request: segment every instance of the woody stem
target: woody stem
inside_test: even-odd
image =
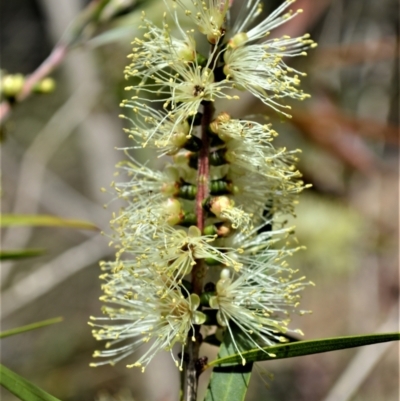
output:
[[[205,220],[205,212],[203,208],[203,201],[208,197],[209,191],[209,165],[210,141],[208,129],[213,117],[214,109],[212,102],[205,101],[203,105],[203,114],[201,124],[201,135],[202,145],[199,152],[197,182],[196,208],[197,226],[203,233]],[[190,333],[188,340],[187,356],[185,392],[184,401],[196,401],[197,393],[199,370],[196,364],[199,358],[199,352],[201,341],[200,326],[195,325],[195,333]],[[198,260],[192,271],[192,292],[200,296],[203,288],[203,279],[205,275],[205,268],[203,260]],[[193,335],[196,341],[191,340]]]

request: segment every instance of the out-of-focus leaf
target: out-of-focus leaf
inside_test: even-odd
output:
[[[133,11],[143,4],[146,0],[111,0],[104,8],[101,12],[99,19],[101,22],[108,21],[119,16]],[[149,2],[149,0],[146,1]]]
[[[49,215],[29,215],[3,214],[1,217],[0,227],[31,226],[44,226],[55,227],[72,228],[90,230],[98,230],[97,226],[90,222],[80,220],[60,218],[60,217]]]
[[[9,260],[20,259],[38,256],[42,255],[46,251],[43,249],[23,249],[19,250],[1,250],[0,253],[0,260]]]
[[[133,26],[118,26],[118,27],[110,29],[104,32],[97,35],[93,38],[88,41],[88,45],[92,48],[103,46],[110,43],[119,42],[123,40],[127,40],[127,38],[133,38],[137,33],[137,29]]]
[[[219,367],[215,367],[212,373],[209,385],[207,391],[205,401],[240,401],[244,400],[247,390],[251,375],[252,363],[247,363],[243,366],[231,366],[227,368],[220,369]],[[219,350],[218,359],[228,358],[237,351],[232,341],[229,331],[227,330],[225,334],[223,342]],[[238,330],[233,329],[237,345],[240,350],[248,349],[253,344]]]
[[[386,333],[384,334],[376,334],[330,338],[315,340],[303,341],[266,347],[262,350],[258,349],[254,349],[242,352],[242,355],[237,354],[218,358],[205,366],[204,370],[209,367],[221,365],[224,366],[222,369],[240,364],[244,357],[249,363],[260,361],[281,359],[314,354],[374,344],[392,341],[400,341],[400,333]]]
[[[87,41],[87,43],[91,48],[95,48],[101,46],[111,43],[125,41],[129,39],[129,43],[138,34],[140,24],[142,23],[141,18],[142,14],[138,11],[145,11],[147,15],[153,15],[153,22],[157,24],[157,18],[160,18],[161,14],[155,10],[159,10],[159,2],[152,0],[142,0],[136,1],[131,12],[118,18],[112,18],[113,12],[118,10],[115,7],[118,2],[112,0],[103,11],[101,18],[113,21],[112,25],[107,27],[108,29],[98,33]],[[129,2],[133,0],[122,0]],[[112,10],[111,14],[108,13]]]
[[[0,338],[3,338],[29,331],[44,327],[50,325],[61,322],[63,319],[63,317],[57,317],[55,318],[49,319],[42,321],[23,326],[9,330],[0,333]]]
[[[54,397],[43,390],[17,374],[0,364],[0,384],[9,391],[23,401],[61,401]]]
[[[74,45],[80,42],[85,37],[84,32],[88,30],[93,31],[94,30],[99,17],[102,11],[107,4],[111,0],[98,0],[96,1],[91,1],[78,15],[71,24],[63,36],[63,40],[67,45],[69,47]]]

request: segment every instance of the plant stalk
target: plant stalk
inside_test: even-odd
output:
[[[209,126],[212,121],[214,110],[213,103],[206,101],[203,106],[203,114],[201,124],[201,135],[202,145],[199,154],[198,162],[197,185],[196,206],[197,226],[203,233],[206,215],[203,206],[203,201],[209,196],[209,159],[210,149]],[[201,341],[200,326],[195,325],[195,333],[191,332],[187,341],[187,360],[185,366],[185,388],[184,401],[196,401],[197,397],[198,379],[200,372],[197,364],[199,357],[199,352]],[[203,260],[198,260],[192,271],[192,284],[193,292],[200,296],[203,289],[203,281],[205,274],[205,266]]]

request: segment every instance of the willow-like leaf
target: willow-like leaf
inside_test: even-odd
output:
[[[71,219],[67,219],[56,216],[48,215],[27,215],[7,214],[3,214],[0,218],[0,227],[33,226],[42,226],[55,227],[72,228],[90,230],[98,230],[97,226],[90,222],[86,221]]]
[[[0,364],[0,384],[9,391],[23,401],[61,401],[54,397],[35,385],[4,366]]]
[[[18,334],[29,331],[44,327],[50,325],[61,322],[63,319],[63,317],[58,317],[50,319],[49,319],[42,321],[37,322],[27,325],[12,329],[5,331],[0,333],[0,339]]]
[[[9,260],[20,259],[38,256],[42,255],[46,251],[43,249],[22,249],[18,250],[1,250],[0,253],[0,260]]]
[[[237,354],[222,357],[220,356],[215,360],[205,366],[204,369],[214,366],[223,366],[219,369],[227,369],[242,363],[242,356],[246,361],[251,363],[259,361],[272,360],[288,358],[319,353],[327,352],[344,349],[386,342],[400,340],[400,333],[386,333],[384,334],[375,334],[352,336],[329,338],[316,340],[302,341],[292,343],[276,345],[263,348],[264,352],[259,349],[254,349],[242,352],[242,355]],[[273,353],[275,357],[271,356]]]

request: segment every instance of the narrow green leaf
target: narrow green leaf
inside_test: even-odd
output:
[[[400,333],[387,333],[383,334],[376,334],[352,336],[330,338],[315,340],[303,341],[266,347],[262,348],[265,352],[259,349],[254,349],[242,352],[242,356],[238,354],[221,357],[221,356],[207,365],[204,369],[217,365],[228,366],[240,364],[243,356],[248,362],[252,362],[288,358],[332,351],[362,346],[385,342],[400,340]]]
[[[252,367],[252,363],[248,363],[244,366],[231,366],[227,368],[223,368],[215,367],[212,373],[206,396],[204,401],[240,401],[244,400],[250,379]],[[223,359],[233,354],[237,351],[233,344],[228,329],[225,334],[224,339],[219,351],[218,358]],[[234,331],[235,340],[240,350],[244,349],[248,349],[250,345],[247,338],[238,331]]]
[[[55,318],[49,319],[42,321],[23,326],[9,330],[0,333],[0,339],[25,332],[33,330],[40,328],[57,323],[61,322],[63,319],[63,317],[57,317]]]
[[[0,260],[10,260],[27,258],[32,257],[39,256],[45,253],[45,249],[23,249],[19,250],[1,250],[0,253]]]
[[[56,216],[48,215],[23,215],[7,214],[1,215],[0,227],[21,226],[42,226],[57,227],[72,228],[90,230],[99,230],[93,223],[85,221],[72,219],[67,219]]]
[[[0,384],[9,391],[23,401],[60,401],[43,390],[17,374],[0,364]]]

